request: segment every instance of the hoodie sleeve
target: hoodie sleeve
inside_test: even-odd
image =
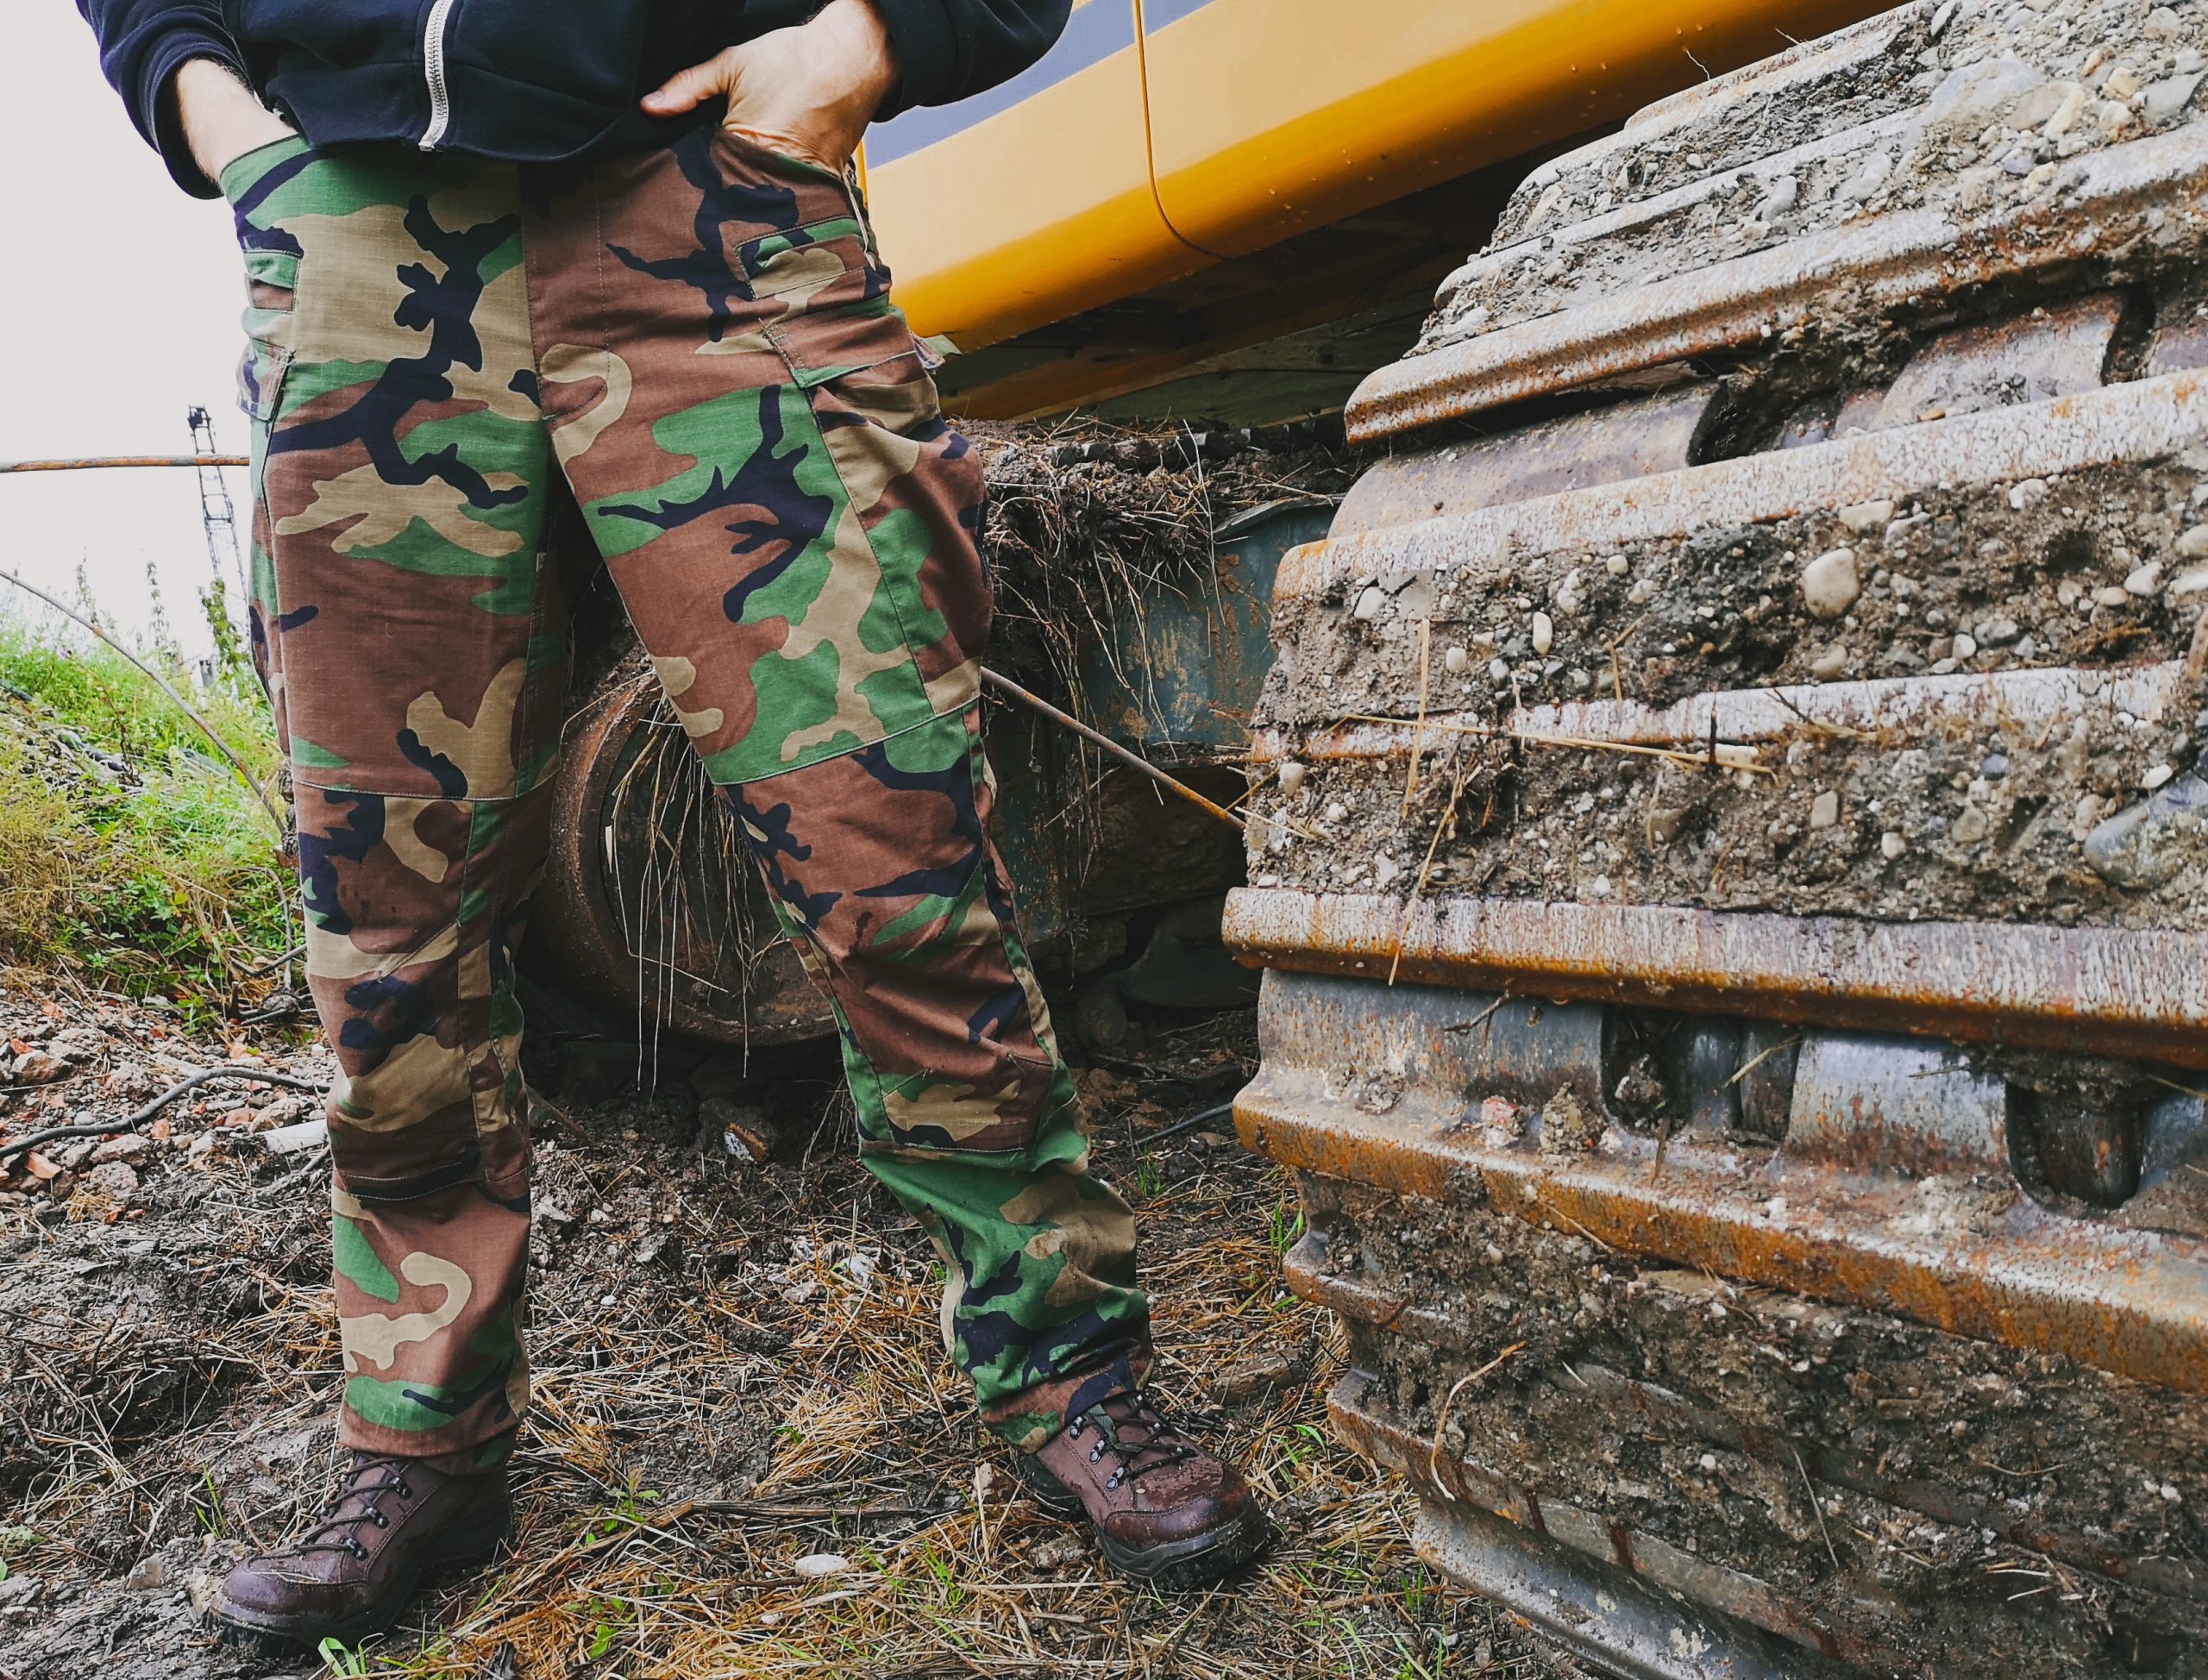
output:
[[[78,0],[78,7],[97,36],[104,72],[122,97],[141,135],[160,153],[177,184],[196,197],[217,197],[218,188],[202,173],[186,146],[170,84],[177,70],[188,60],[204,57],[226,65],[248,80],[239,52],[222,24],[218,0]]]
[[[880,121],[913,106],[944,104],[967,97],[1010,78],[1040,59],[1066,28],[1072,0],[872,0],[889,34],[900,72],[900,87],[876,118]]]

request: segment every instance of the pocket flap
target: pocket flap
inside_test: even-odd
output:
[[[298,254],[278,250],[247,248],[243,253],[247,277],[250,284],[273,287],[287,292],[296,291],[299,261]]]
[[[914,378],[926,371],[919,349],[901,313],[887,304],[796,318],[770,326],[768,335],[787,362],[796,383],[806,390],[906,357],[913,360]]]

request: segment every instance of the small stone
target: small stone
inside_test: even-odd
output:
[[[1810,669],[1812,675],[1822,680],[1829,680],[1839,677],[1845,672],[1847,661],[1847,650],[1843,648],[1832,648],[1821,652],[1810,661]]]
[[[2142,93],[2140,105],[2142,118],[2152,127],[2176,120],[2192,99],[2204,78],[2200,72],[2168,77],[2148,85]]]
[[[1629,569],[1629,562],[1624,555],[1612,555],[1604,561],[1605,570],[1611,575],[1622,577],[1627,574]]]
[[[1812,802],[1809,819],[1810,827],[1814,830],[1829,829],[1836,825],[1840,816],[1840,799],[1836,791],[1826,790],[1816,794]]]
[[[2103,801],[2096,795],[2089,793],[2080,795],[2074,808],[2072,830],[2073,837],[2082,841],[2089,835],[2099,819],[2103,810]]]
[[[2029,636],[2023,636],[2015,643],[2012,651],[2019,661],[2028,661],[2036,657],[2039,651],[2038,645],[2035,638]]]
[[[122,1134],[98,1144],[91,1153],[90,1160],[95,1165],[115,1162],[134,1164],[140,1163],[151,1148],[150,1142],[144,1135],[134,1132]]]
[[[2026,130],[2039,129],[2054,117],[2073,93],[2082,97],[2082,90],[2074,83],[2058,81],[2042,82],[2019,97],[2010,107],[2007,122],[2014,128]]]
[[[2165,1483],[2159,1489],[2160,1496],[2165,1501],[2174,1506],[2182,1503],[2182,1497],[2179,1489],[2172,1484]]]
[[[129,1590],[142,1592],[157,1591],[168,1585],[171,1578],[168,1564],[161,1556],[155,1554],[141,1559],[125,1576],[124,1585]]]
[[[847,1572],[852,1568],[850,1559],[844,1555],[831,1552],[807,1554],[794,1561],[791,1567],[794,1573],[809,1579],[818,1579]]]
[[[1976,626],[1975,634],[1976,643],[1981,647],[1999,647],[2017,643],[2022,629],[2014,619],[2004,617],[1993,617],[1982,621]]]
[[[1898,831],[1887,831],[1881,834],[1880,847],[1882,856],[1890,861],[1900,858],[1907,849],[1906,839]]]
[[[2042,126],[2042,132],[2049,138],[2060,138],[2073,128],[2088,103],[2088,96],[2084,88],[2073,83],[2057,83],[2050,85],[2064,91],[2061,103]]]
[[[1714,1454],[1708,1452],[1702,1453],[1697,1461],[1700,1468],[1706,1471],[1714,1471],[1717,1467],[1718,1461]]]
[[[2142,787],[2150,792],[2161,787],[2171,780],[2175,774],[2173,767],[2165,762],[2150,767],[2142,776]]]
[[[2000,780],[2007,774],[2010,767],[2009,759],[2002,754],[1995,753],[1989,755],[1983,762],[1980,768],[1980,775],[1988,780]]]
[[[1300,792],[1308,774],[1308,767],[1300,762],[1289,760],[1280,762],[1277,772],[1277,779],[1281,792],[1291,799]]]
[[[1322,814],[1324,821],[1330,824],[1338,824],[1345,821],[1349,812],[1346,806],[1339,801],[1333,801],[1326,806]]]
[[[1388,597],[1376,584],[1368,586],[1359,594],[1353,609],[1353,617],[1359,621],[1370,621],[1377,617]]]
[[[1510,675],[1510,668],[1507,659],[1498,656],[1490,661],[1488,668],[1490,679],[1498,683],[1505,682]]]
[[[2105,98],[2117,102],[2127,102],[2137,93],[2142,85],[2141,78],[2136,70],[2128,64],[2119,64],[2111,70],[2103,80],[2100,91]]]
[[[1842,525],[1859,537],[1882,530],[1895,518],[1896,505],[1891,499],[1879,499],[1854,505],[1839,510],[1838,517]]]
[[[2038,505],[2045,500],[2049,492],[2048,485],[2043,479],[2035,477],[2021,480],[2010,487],[2008,498],[2012,510],[2021,511]]]
[[[1536,611],[1532,617],[1531,637],[1533,651],[1538,656],[1546,656],[1553,646],[1554,630],[1553,622],[1547,613]]]
[[[9,1082],[28,1085],[50,1083],[63,1078],[70,1072],[68,1063],[61,1058],[34,1048],[27,1050],[16,1058],[8,1077]]]
[[[1975,656],[1979,650],[1978,643],[1970,634],[1958,632],[1953,639],[1952,655],[1959,663],[1967,661]]]
[[[2199,567],[2182,574],[2170,583],[2167,592],[2173,597],[2184,597],[2208,590],[2208,567]]]
[[[2127,605],[2131,598],[2123,587],[2112,586],[2104,586],[2092,591],[2092,599],[2096,605],[2102,607],[2119,607]]]
[[[2175,544],[2176,554],[2186,559],[2208,559],[2208,523],[2191,526],[2180,535]]]
[[[2150,562],[2133,569],[2124,579],[2123,587],[2126,594],[2142,599],[2149,599],[2160,592],[2163,568],[2156,562]]]
[[[2152,39],[2178,39],[2184,34],[2184,24],[2174,9],[2167,6],[2158,6],[2150,10],[2141,27],[2142,36]]]
[[[1463,675],[1470,668],[1470,656],[1466,649],[1459,645],[1451,645],[1444,652],[1443,661],[1445,671],[1452,675]]]
[[[1957,843],[1967,845],[1975,843],[1983,839],[1988,831],[1989,824],[1985,813],[1975,805],[1967,805],[1954,820],[1950,831],[1951,836]]]
[[[2198,831],[2208,819],[2208,782],[2191,772],[2167,779],[2142,801],[2098,822],[2086,837],[2082,849],[2088,866],[2112,885],[2131,891],[2152,890],[2174,877],[2199,851]]]
[[[1860,594],[1854,551],[1842,547],[1822,555],[1804,567],[1801,581],[1805,605],[1815,617],[1828,620],[1843,617]]]

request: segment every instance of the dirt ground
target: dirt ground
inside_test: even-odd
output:
[[[1099,1156],[1145,1219],[1145,1280],[1158,1299],[1164,1396],[1210,1424],[1253,1472],[1286,1532],[1270,1561],[1203,1598],[1170,1600],[1106,1578],[1082,1539],[1021,1497],[981,1441],[935,1327],[938,1274],[918,1230],[854,1164],[831,1063],[812,1052],[756,1058],[748,1078],[635,1045],[539,1037],[535,1073],[567,1115],[541,1138],[532,1347],[538,1402],[517,1460],[521,1524],[512,1552],[486,1570],[442,1580],[398,1630],[342,1667],[217,1645],[201,1616],[231,1560],[284,1534],[323,1495],[338,1458],[330,1421],[339,1367],[327,1275],[324,1152],[276,1153],[262,1135],[311,1115],[311,1099],[265,1082],[216,1081],[178,1101],[143,1145],[55,1142],[0,1188],[0,1677],[229,1680],[332,1672],[431,1677],[794,1674],[1569,1676],[1578,1672],[1483,1602],[1441,1592],[1408,1546],[1408,1501],[1328,1436],[1321,1396],[1343,1370],[1339,1326],[1280,1290],[1276,1259],[1300,1230],[1293,1188],[1212,1120],[1162,1135],[1232,1095],[1254,1062],[1254,1020],[1247,1014],[1157,1025],[1136,1058],[1079,1074],[1096,1120]],[[0,1137],[119,1116],[191,1070],[227,1060],[317,1079],[328,1065],[297,1027],[192,1031],[178,1015],[14,978],[0,984]],[[723,1144],[731,1115],[775,1120],[787,1142],[765,1166],[743,1164]],[[736,1106],[699,1108],[701,1083]]]

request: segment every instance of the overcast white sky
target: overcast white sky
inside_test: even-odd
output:
[[[187,452],[186,408],[196,402],[210,408],[223,451],[242,453],[247,433],[233,393],[242,286],[225,208],[178,191],[100,74],[92,35],[67,0],[16,0],[0,25],[0,458]],[[0,476],[0,567],[69,597],[80,556],[104,611],[121,625],[142,630],[147,616],[147,564],[156,566],[173,629],[188,652],[205,647],[196,598],[209,575],[193,472],[164,469]],[[229,474],[242,523],[246,479],[242,468]],[[0,611],[35,606],[0,585]]]

